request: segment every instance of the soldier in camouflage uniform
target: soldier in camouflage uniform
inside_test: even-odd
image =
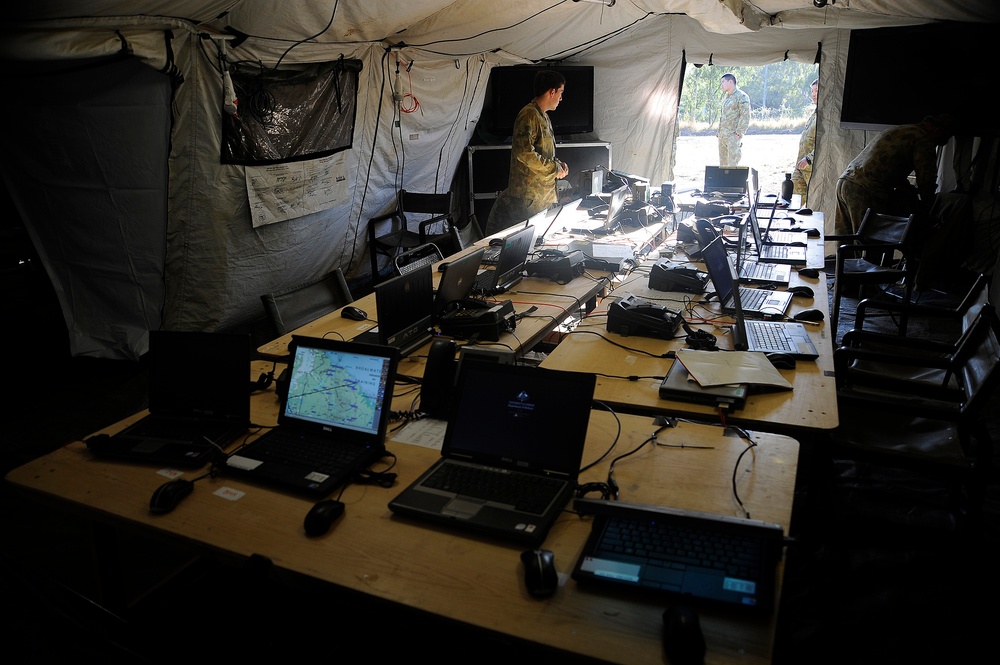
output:
[[[886,214],[903,215],[928,212],[937,190],[937,146],[946,144],[953,134],[952,119],[947,116],[927,116],[919,124],[894,127],[879,133],[850,163],[840,177],[837,187],[838,204],[835,228],[835,234],[851,234],[856,232],[867,209]],[[908,176],[915,171],[917,190],[909,184]]]
[[[742,139],[749,127],[751,106],[750,99],[746,93],[738,88],[735,76],[729,72],[721,76],[721,86],[724,92],[719,125],[717,134],[719,146],[719,165],[724,167],[729,166],[737,166],[741,158]]]
[[[558,202],[556,180],[568,174],[568,167],[554,156],[555,142],[552,125],[547,113],[557,107],[561,100],[565,83],[564,77],[560,73],[550,70],[542,70],[537,73],[534,80],[534,99],[518,112],[513,129],[509,179],[507,188],[501,192],[491,209],[484,233],[490,235],[520,222]]]
[[[801,206],[807,206],[808,185],[810,181],[815,148],[817,114],[815,108],[800,138],[798,153],[798,160],[792,174],[793,194],[801,194]],[[818,79],[811,82],[811,99],[814,107],[817,103],[818,95]]]

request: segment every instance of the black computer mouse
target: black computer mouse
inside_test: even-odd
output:
[[[819,278],[819,270],[816,268],[802,268],[797,271],[800,276],[810,278]]]
[[[821,310],[813,308],[805,309],[794,314],[792,318],[796,321],[818,322],[824,320],[825,316]]]
[[[778,352],[773,352],[765,354],[767,358],[776,369],[795,369],[796,365],[796,360],[791,355]]]
[[[813,238],[820,237],[821,233],[819,229],[812,227],[805,229],[807,237]]]
[[[814,291],[811,287],[804,285],[800,285],[796,286],[787,288],[787,292],[792,294],[795,296],[806,297],[811,298],[815,295]]]
[[[552,551],[541,549],[522,551],[521,558],[524,568],[525,584],[529,594],[535,597],[546,597],[552,595],[558,586],[558,575],[554,561],[554,555]]]
[[[803,207],[795,211],[795,214],[802,215],[810,215],[814,214],[812,209],[807,207]]]
[[[706,649],[706,644],[697,613],[691,607],[684,605],[674,605],[666,609],[663,614],[663,640],[664,652],[671,665],[703,665]]]
[[[192,481],[181,478],[177,478],[161,485],[154,492],[150,500],[150,512],[154,514],[164,514],[171,511],[186,497],[192,492],[194,485]]]
[[[334,499],[326,499],[318,502],[311,508],[304,519],[303,525],[307,535],[311,537],[317,537],[323,535],[330,529],[332,525],[345,511],[345,506],[341,501]]]
[[[346,306],[341,311],[341,317],[351,319],[357,321],[363,321],[367,320],[367,313],[363,310],[354,306]]]

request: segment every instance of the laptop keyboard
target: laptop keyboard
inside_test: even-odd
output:
[[[339,445],[328,440],[319,441],[293,433],[277,429],[270,432],[260,446],[254,446],[254,455],[264,461],[291,463],[297,464],[317,470],[331,473],[338,470],[355,466],[366,456],[367,449],[362,446]]]
[[[761,311],[766,300],[770,297],[772,292],[764,289],[746,288],[739,288],[739,298],[744,310],[749,311]]]
[[[607,554],[632,557],[649,566],[644,575],[647,586],[671,586],[671,579],[687,571],[695,570],[710,575],[755,580],[760,579],[763,545],[760,538],[749,534],[725,533],[712,522],[683,524],[673,523],[666,519],[647,519],[610,515],[596,550],[596,556]]]
[[[444,464],[422,483],[425,487],[514,506],[516,510],[540,515],[556,497],[564,485],[562,481],[551,478],[499,469],[472,467],[459,464]]]
[[[745,263],[742,268],[740,278],[745,279],[772,280],[777,269],[775,264],[769,264],[752,262],[754,263]]]
[[[784,326],[780,323],[756,321],[752,322],[747,321],[746,325],[747,333],[754,343],[753,348],[764,348],[787,352],[797,352],[797,347],[792,344],[785,333]]]

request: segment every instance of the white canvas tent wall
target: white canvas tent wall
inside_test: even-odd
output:
[[[366,270],[364,227],[366,220],[390,206],[396,189],[448,190],[481,110],[490,67],[550,59],[594,65],[596,72],[596,137],[613,145],[614,167],[649,176],[654,183],[671,179],[681,60],[728,66],[793,60],[812,63],[821,52],[821,139],[825,156],[815,173],[817,207],[832,214],[835,177],[866,141],[865,133],[840,130],[837,120],[850,28],[922,23],[931,20],[996,21],[1000,16],[987,0],[832,0],[824,10],[812,7],[812,0],[620,0],[613,5],[565,0],[483,3],[476,0],[351,0],[281,3],[258,0],[120,0],[82,6],[70,0],[58,0],[9,10],[0,45],[0,58],[25,65],[128,53],[164,76],[158,95],[175,83],[169,103],[152,104],[141,87],[118,88],[114,103],[78,108],[74,99],[58,114],[44,114],[25,99],[22,131],[37,133],[34,150],[7,155],[3,175],[57,288],[75,354],[134,358],[145,351],[147,330],[154,328],[218,330],[260,317],[259,294],[316,277],[337,265],[350,274]],[[346,152],[347,194],[336,206],[282,223],[252,228],[244,169],[219,163],[222,83],[207,35],[229,27],[250,36],[230,55],[271,65],[331,61],[342,55],[363,62],[353,149]],[[398,44],[422,112],[404,116],[394,129],[387,82],[393,70],[387,49]],[[115,149],[116,127],[150,124],[161,108],[169,108],[169,125],[151,129],[170,132],[167,162],[139,133],[127,152]],[[100,126],[103,136],[66,142],[66,132],[86,132]],[[105,191],[109,195],[80,202],[80,191]],[[137,115],[131,111],[140,99],[150,112]],[[122,191],[143,192],[143,196],[117,197]],[[146,178],[122,178],[121,171]]]

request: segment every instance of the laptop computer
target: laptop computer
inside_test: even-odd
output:
[[[524,227],[505,237],[495,266],[491,266],[480,270],[471,292],[478,295],[489,296],[502,294],[520,282],[526,261],[531,250],[536,229],[532,224]]]
[[[251,338],[246,334],[154,330],[149,333],[149,372],[148,415],[111,437],[91,436],[86,445],[96,456],[160,464],[186,468],[200,467],[223,452],[224,448],[247,429],[250,423],[250,379]]]
[[[769,243],[763,239],[755,206],[752,206],[748,214],[748,220],[757,250],[757,262],[776,263],[794,265],[803,265],[807,264],[806,246],[778,245]],[[807,235],[801,234],[801,242],[805,243]]]
[[[606,195],[602,195],[602,199],[607,199],[607,204],[591,207],[588,212],[589,220],[580,220],[573,222],[570,232],[579,233],[606,234],[611,233],[618,229],[622,213],[630,191],[628,184],[623,184]]]
[[[384,444],[391,407],[398,356],[394,348],[322,338],[294,336],[290,345],[292,357],[287,394],[279,407],[278,425],[225,458],[222,473],[314,498],[324,497],[383,456]]]
[[[748,252],[748,236],[749,222],[746,217],[739,227],[738,239],[736,247],[736,266],[739,282],[755,284],[765,284],[788,285],[791,277],[791,266],[787,264],[769,263],[763,263],[747,258]]]
[[[573,505],[580,514],[593,515],[591,533],[570,575],[576,582],[658,595],[692,598],[749,611],[771,613],[774,609],[777,590],[777,567],[782,555],[785,534],[779,524],[662,506],[591,499],[577,499]]]
[[[459,306],[461,302],[470,296],[486,249],[481,247],[459,258],[441,265],[440,270],[441,274],[432,307],[432,314],[435,321],[439,320],[443,315]]]
[[[737,284],[732,259],[725,250],[720,237],[708,244],[702,252],[703,259],[724,313],[735,314],[734,292],[738,289],[743,311],[746,316],[757,318],[785,316],[794,295],[788,292],[760,288],[742,287]]]
[[[661,382],[658,391],[660,398],[693,403],[725,407],[732,410],[741,410],[745,405],[749,389],[746,383],[711,386],[702,386],[690,376],[690,374],[681,361],[675,359]]]
[[[433,335],[433,318],[432,309],[434,298],[432,266],[424,265],[417,269],[376,284],[374,288],[378,318],[378,325],[354,337],[351,341],[367,344],[379,344],[396,348],[402,356],[408,355],[431,339]]]
[[[725,167],[708,165],[705,170],[704,186],[702,192],[706,195],[719,194],[728,199],[739,199],[745,194],[751,181],[756,183],[757,177],[756,171],[748,167]]]
[[[463,361],[454,393],[457,397],[453,416],[448,422],[440,459],[388,504],[395,513],[532,546],[540,545],[575,489],[583,452],[596,378],[591,373],[551,370],[527,366]],[[480,474],[513,486],[517,490],[508,494],[505,487],[497,497],[486,497],[476,486]],[[473,478],[468,486],[462,482],[466,476]],[[541,499],[533,496],[535,491],[543,492]]]
[[[762,232],[761,237],[765,244],[782,245],[797,245],[802,246],[806,245],[808,237],[804,228],[793,230],[788,227],[778,230],[778,225],[775,224],[775,208],[772,208],[769,217],[768,223]]]
[[[735,351],[757,351],[767,353],[783,353],[799,359],[816,359],[819,354],[804,324],[799,322],[769,321],[757,320],[747,321],[742,306],[740,289],[734,289],[733,294],[734,316],[736,321],[731,330]]]

